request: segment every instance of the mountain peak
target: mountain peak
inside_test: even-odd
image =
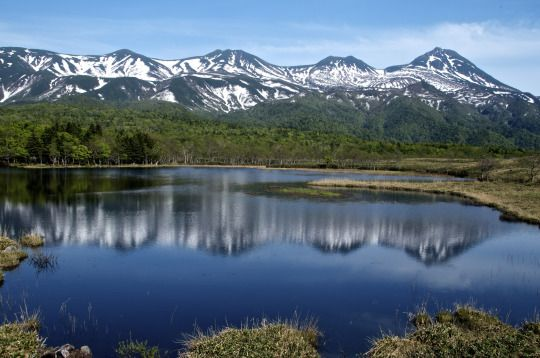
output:
[[[106,56],[119,57],[137,56],[141,56],[140,55],[131,50],[127,49],[120,49],[113,52],[106,54]]]
[[[455,51],[448,49],[444,49],[440,47],[435,47],[434,49],[418,57],[411,62],[408,66],[419,67],[424,67],[430,69],[434,69],[442,71],[446,69],[451,68],[458,66],[465,66],[469,67],[476,68],[476,67],[472,62],[465,58]]]
[[[334,67],[335,66],[356,67],[362,70],[374,71],[374,68],[363,61],[353,56],[342,57],[334,56],[329,56],[324,59],[318,62],[315,66],[330,66]]]
[[[403,71],[408,72],[413,71],[415,75],[429,82],[432,79],[440,84],[439,88],[450,88],[445,84],[441,82],[452,82],[451,87],[460,88],[464,85],[477,85],[485,88],[510,90],[514,91],[516,90],[497,80],[479,68],[472,62],[453,50],[436,47],[434,49],[416,58],[407,65],[393,66],[386,68],[385,72],[397,74]]]
[[[225,50],[219,49],[217,49],[213,51],[204,56],[207,57],[229,57],[233,56],[248,57],[255,57],[255,56],[249,53],[239,49],[223,49]]]

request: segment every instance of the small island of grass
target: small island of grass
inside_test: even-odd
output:
[[[0,270],[7,270],[12,269],[18,266],[24,259],[28,257],[27,253],[22,250],[20,245],[16,241],[9,238],[5,236],[0,236]],[[4,281],[3,280],[3,275],[0,275],[0,282]]]
[[[495,316],[477,309],[465,306],[456,308],[454,312],[442,311],[437,314],[434,319],[424,312],[418,314],[412,319],[416,329],[404,337],[392,336],[386,336],[375,341],[367,356],[373,358],[408,357],[540,357],[540,322],[528,322],[517,328],[504,323]]]
[[[274,323],[261,323],[250,327],[236,328],[226,328],[220,331],[207,334],[200,334],[189,339],[186,343],[186,351],[181,353],[180,357],[187,358],[239,357],[282,357],[315,358],[319,357],[317,350],[317,344],[320,333],[313,324],[302,326],[289,323],[278,322]]]
[[[334,188],[314,187],[307,185],[304,183],[296,183],[256,183],[241,185],[237,186],[238,190],[245,192],[252,195],[275,196],[284,197],[294,199],[313,199],[330,200],[343,198],[345,195],[344,191]]]
[[[24,235],[20,240],[21,244],[26,247],[35,248],[40,247],[44,245],[44,239],[42,235],[35,233],[31,233]]]
[[[275,193],[286,195],[302,197],[329,198],[338,198],[342,196],[341,193],[320,188],[306,187],[294,186],[289,187],[281,187],[274,190]]]

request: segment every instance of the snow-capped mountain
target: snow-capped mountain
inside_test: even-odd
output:
[[[179,103],[190,108],[226,112],[253,107],[259,103],[280,100],[285,100],[315,92],[330,95],[337,91],[344,91],[359,98],[363,96],[375,100],[387,100],[393,96],[417,97],[434,107],[438,107],[442,101],[449,98],[478,107],[495,104],[505,107],[511,99],[540,104],[539,98],[513,88],[495,79],[454,51],[437,48],[415,59],[408,64],[377,69],[354,57],[329,57],[313,65],[297,66],[278,66],[269,63],[260,58],[240,50],[217,50],[206,55],[176,60],[153,59],[127,50],[121,50],[101,56],[85,56],[61,54],[49,51],[18,48],[0,48],[0,103],[11,103],[25,101],[53,101],[68,95],[83,95],[105,100],[134,100],[153,99]],[[425,82],[428,86],[417,86]]]

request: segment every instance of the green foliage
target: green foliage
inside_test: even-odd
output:
[[[511,104],[511,108],[504,110],[497,107],[489,107],[480,112],[471,105],[463,104],[449,98],[439,101],[438,110],[421,101],[421,99],[404,97],[397,93],[395,98],[391,95],[385,100],[379,101],[360,96],[336,92],[329,98],[325,95],[311,95],[296,98],[292,101],[283,101],[260,104],[246,111],[240,111],[218,116],[228,121],[250,125],[330,132],[351,135],[365,140],[380,141],[397,141],[407,143],[451,143],[490,147],[495,150],[507,151],[513,148],[540,149],[540,106],[517,101]],[[425,90],[438,93],[443,99],[444,95],[426,83],[420,83],[410,90],[421,92]]]
[[[131,340],[123,341],[119,342],[116,352],[119,358],[160,358],[159,348],[156,346],[149,347],[147,341],[135,341]]]
[[[485,136],[493,147],[473,147],[456,137],[442,137],[460,126],[451,126],[440,118],[436,121],[437,111],[422,114],[425,108],[414,102],[406,112],[398,104],[382,123],[377,124],[377,118],[365,119],[366,113],[347,111],[331,102],[324,103],[313,100],[310,113],[302,114],[304,106],[299,106],[297,111],[275,114],[271,117],[284,120],[265,124],[254,119],[250,124],[239,121],[211,119],[204,115],[189,111],[178,105],[147,102],[114,105],[73,98],[69,102],[3,106],[0,110],[0,160],[6,164],[20,163],[66,165],[174,164],[211,164],[343,167],[357,167],[367,160],[405,156],[483,157],[489,155],[517,154],[521,152],[489,131]],[[314,117],[317,112],[336,119],[332,122]],[[414,125],[411,118],[423,118]],[[431,128],[431,122],[441,123]],[[281,107],[276,105],[273,110],[278,111]]]

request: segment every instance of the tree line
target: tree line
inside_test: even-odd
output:
[[[43,103],[0,107],[0,160],[5,164],[99,165],[146,164],[222,164],[245,165],[297,165],[309,163],[321,166],[352,166],[375,159],[409,156],[455,157],[476,157],[522,153],[519,149],[504,147],[475,146],[445,143],[410,143],[391,140],[384,141],[366,140],[353,135],[324,131],[314,131],[275,127],[246,125],[211,119],[204,115],[195,113],[178,106],[165,104],[141,104],[129,106],[118,106],[99,104]]]

